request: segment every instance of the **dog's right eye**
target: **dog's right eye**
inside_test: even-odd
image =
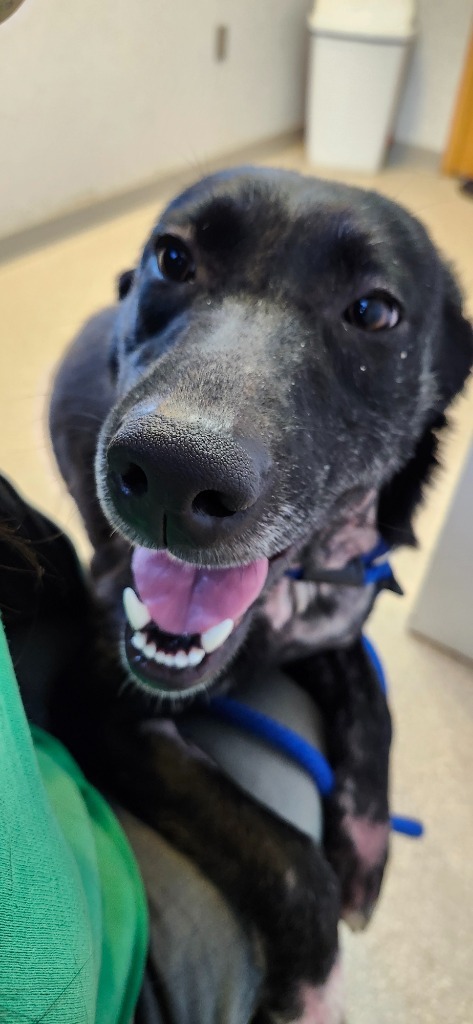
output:
[[[373,332],[393,329],[401,320],[401,309],[398,302],[386,292],[378,291],[362,297],[350,305],[344,314],[344,320],[364,331]]]
[[[162,277],[167,280],[177,283],[183,283],[193,280],[195,275],[195,266],[190,251],[184,242],[180,239],[170,235],[159,238],[155,249],[158,268]]]

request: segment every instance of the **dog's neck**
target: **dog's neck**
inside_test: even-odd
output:
[[[331,527],[318,534],[304,550],[295,570],[281,578],[271,589],[261,604],[260,615],[270,633],[271,648],[280,661],[303,657],[307,654],[329,647],[345,646],[358,636],[381,587],[386,586],[399,591],[394,582],[373,578],[367,573],[356,574],[356,565],[363,569],[363,561],[373,554],[385,552],[376,522],[377,496],[373,490],[355,498],[345,498],[333,516]],[[347,584],[347,575],[353,577],[353,585]]]

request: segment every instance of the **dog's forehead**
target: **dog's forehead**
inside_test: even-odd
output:
[[[389,282],[394,290],[409,288],[415,276],[430,276],[435,260],[433,248],[422,225],[401,207],[375,192],[319,178],[307,177],[292,171],[245,167],[228,170],[202,179],[188,188],[169,205],[153,232],[150,244],[160,232],[175,231],[196,243],[203,254],[208,253],[215,267],[227,265],[227,255],[234,267],[240,253],[241,265],[264,268],[273,278],[277,268],[285,267],[286,287],[289,281],[287,269],[300,288],[307,288],[316,274],[329,273],[334,281],[347,283],[355,277]]]
[[[369,281],[403,295],[404,301],[415,283],[425,285],[435,271],[436,257],[426,231],[414,217],[396,204],[375,192],[290,171],[267,168],[236,168],[202,179],[188,188],[168,206],[147,243],[145,253],[151,249],[160,233],[177,233],[198,248],[216,280],[221,270],[232,272],[240,288],[260,288],[270,279],[271,287],[304,293],[317,282],[325,289],[365,287],[360,283]]]
[[[306,177],[295,172],[265,168],[237,168],[202,179],[179,195],[169,204],[160,220],[160,225],[172,224],[178,227],[195,229],[202,238],[205,231],[211,236],[225,230],[251,229],[273,227],[276,220],[281,233],[295,225],[304,226],[307,233],[318,231],[326,225],[330,225],[330,231],[339,235],[349,230],[372,234],[377,229],[389,228],[393,234],[403,234],[409,226],[414,233],[420,226],[406,211],[377,193],[318,178]]]

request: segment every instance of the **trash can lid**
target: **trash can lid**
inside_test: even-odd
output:
[[[415,34],[416,22],[416,0],[397,0],[390,2],[383,0],[315,0],[313,10],[309,17],[309,28],[311,32],[321,35],[375,39],[396,41],[409,39]]]

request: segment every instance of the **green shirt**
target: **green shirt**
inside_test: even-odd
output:
[[[123,831],[107,803],[87,781],[64,747],[49,735],[27,724],[3,629],[0,620],[0,1021],[4,1024],[130,1024],[142,982],[148,941],[148,919],[145,895],[138,868]]]

